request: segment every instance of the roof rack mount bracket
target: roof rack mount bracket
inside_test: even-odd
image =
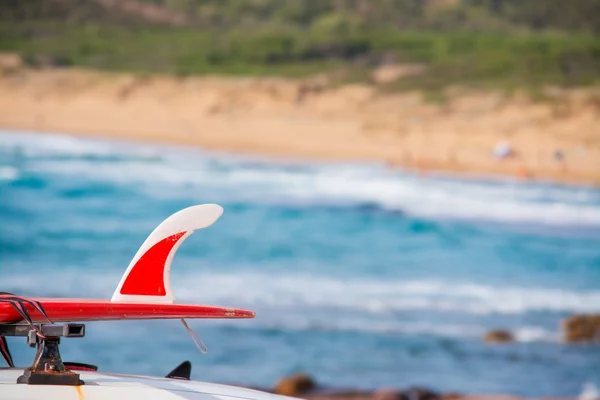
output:
[[[82,324],[66,324],[62,325],[40,325],[36,327],[43,336],[38,335],[32,326],[28,325],[0,325],[0,336],[26,336],[28,345],[37,347],[35,358],[33,363],[30,367],[26,368],[23,374],[17,378],[17,384],[42,385],[64,385],[79,386],[84,384],[79,375],[71,371],[64,365],[59,351],[60,337],[74,338],[75,337],[84,337],[85,333],[85,326]]]

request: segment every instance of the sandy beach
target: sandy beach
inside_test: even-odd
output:
[[[178,77],[108,73],[71,69],[32,70],[21,67],[4,73],[0,78],[0,128],[91,135],[132,140],[148,140],[200,146],[204,148],[271,156],[326,160],[373,160],[425,173],[440,171],[478,176],[500,175],[528,179],[600,186],[600,88],[561,90],[548,88],[543,101],[533,101],[524,94],[507,95],[495,92],[476,92],[459,89],[450,90],[445,101],[426,101],[422,92],[384,94],[367,85],[331,86],[326,77],[298,80],[272,78]],[[508,144],[512,154],[502,160],[493,155],[493,148],[502,143]]]

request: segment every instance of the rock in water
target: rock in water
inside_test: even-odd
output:
[[[316,383],[311,377],[306,374],[302,373],[298,373],[283,378],[277,383],[274,390],[276,394],[295,397],[300,396],[313,389],[316,387]]]
[[[512,334],[508,331],[504,330],[493,330],[486,333],[484,337],[484,342],[491,344],[506,343],[513,342],[514,338]]]
[[[409,400],[440,400],[441,396],[437,393],[425,388],[419,387],[414,387],[406,390],[404,393],[405,398]]]
[[[373,393],[372,400],[441,400],[442,396],[439,394],[428,389],[420,387],[413,387],[408,389],[400,391],[392,389],[381,389]]]
[[[375,391],[372,396],[372,400],[408,400],[404,394],[404,393],[398,390],[392,389],[384,389],[386,388]]]
[[[563,339],[567,342],[600,342],[600,314],[575,314],[562,321]]]

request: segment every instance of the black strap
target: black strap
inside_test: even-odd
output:
[[[52,323],[45,311],[41,303],[37,301],[29,299],[25,297],[15,295],[11,293],[5,292],[0,292],[0,301],[7,301],[11,302],[13,306],[26,321],[31,324],[31,319],[25,307],[19,307],[24,311],[20,311],[15,305],[16,302],[22,306],[23,302],[30,305],[40,313],[50,323]]]
[[[38,335],[42,334],[34,324],[25,305],[28,304],[44,316],[48,322],[52,323],[42,306],[38,301],[33,300],[6,292],[0,292],[0,302],[8,302],[35,331]],[[0,353],[2,354],[3,358],[10,367],[14,367],[14,363],[5,337],[0,337]]]
[[[3,337],[0,337],[0,353],[2,354],[3,358],[8,365],[9,367],[13,368],[15,367],[12,356],[8,347],[7,341],[5,337],[1,336]]]

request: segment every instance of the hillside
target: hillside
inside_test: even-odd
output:
[[[406,64],[417,67],[408,74],[392,74],[384,86],[390,89],[409,89],[418,88],[435,91],[452,84],[467,84],[484,87],[514,88],[527,86],[534,89],[548,83],[566,86],[585,85],[600,82],[600,0],[574,0],[567,2],[556,0],[361,0],[307,0],[284,2],[276,0],[221,1],[211,0],[34,0],[28,1],[8,0],[0,3],[0,51],[17,51],[32,65],[80,66],[101,69],[192,75],[205,73],[296,76],[336,70],[338,81],[373,81],[368,71],[383,64]]]

